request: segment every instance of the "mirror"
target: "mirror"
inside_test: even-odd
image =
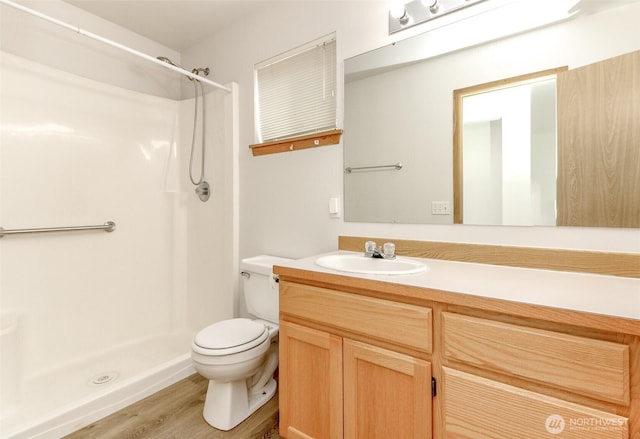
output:
[[[473,41],[469,40],[467,23],[463,22],[421,35],[345,60],[344,168],[368,168],[344,174],[345,220],[359,222],[454,224],[453,91],[460,89],[566,65],[573,69],[640,48],[640,28],[632,22],[640,8],[636,3],[615,8],[591,14],[581,14],[571,20],[479,44],[487,40],[480,29],[474,29]],[[547,219],[526,224],[549,224]],[[580,220],[566,225],[586,225]],[[454,48],[452,40],[460,40]],[[616,184],[629,185],[625,180]],[[398,163],[403,166],[399,169],[393,166]]]
[[[454,224],[491,225],[556,225],[556,138],[556,74],[562,71],[567,71],[564,67],[482,84],[454,91],[454,134],[453,138],[454,176]]]

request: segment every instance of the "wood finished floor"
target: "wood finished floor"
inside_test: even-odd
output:
[[[177,439],[187,438],[192,439],[204,438],[211,439],[282,439],[277,433],[270,434],[278,418],[278,394],[250,417],[232,430],[226,432],[215,429],[205,422],[202,413],[208,382],[197,373],[179,382],[65,437],[65,439],[96,438],[104,439],[115,438],[121,439],[134,438]]]

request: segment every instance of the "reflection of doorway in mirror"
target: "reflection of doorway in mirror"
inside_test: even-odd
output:
[[[556,225],[556,140],[557,136],[556,111],[556,75],[567,68],[559,68],[474,86],[454,91],[454,222],[479,225]]]
[[[555,189],[556,147],[555,78],[552,78],[468,96],[463,99],[463,155],[464,159],[463,190],[465,196],[463,202],[464,224],[555,225]]]

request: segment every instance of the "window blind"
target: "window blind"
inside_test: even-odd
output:
[[[258,64],[255,68],[258,143],[329,130],[336,128],[336,37],[332,35],[303,47]]]

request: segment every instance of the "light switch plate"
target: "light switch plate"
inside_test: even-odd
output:
[[[329,199],[329,213],[332,218],[340,218],[341,214],[340,209],[340,198],[338,197],[333,197]]]

